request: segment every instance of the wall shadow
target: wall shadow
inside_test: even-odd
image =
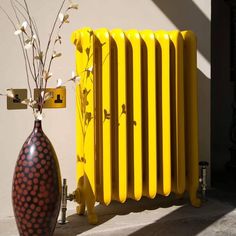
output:
[[[207,160],[211,157],[211,168],[212,172],[220,172],[225,171],[225,164],[230,158],[229,146],[231,146],[230,139],[230,127],[232,120],[232,115],[233,87],[230,81],[230,9],[225,0],[212,0],[211,17],[211,22],[192,0],[181,0],[177,1],[165,0],[152,0],[172,22],[178,29],[191,29],[196,33],[198,40],[198,50],[211,64],[211,81],[199,69],[198,73],[199,109],[199,134],[200,159]],[[210,142],[211,148],[208,147]]]
[[[191,30],[196,33],[197,39],[197,47],[199,51],[204,58],[210,63],[211,59],[211,21],[207,17],[201,10],[193,1],[189,0],[180,0],[176,1],[166,0],[152,0],[155,4],[171,21],[178,29],[183,30]],[[209,78],[198,68],[198,100],[199,122],[199,159],[201,160],[210,161],[210,155],[211,157],[210,148],[210,125],[211,98],[210,94],[211,88],[211,79]],[[209,181],[210,183],[210,173],[209,176]],[[202,65],[203,69],[205,67]]]
[[[201,53],[206,59],[208,61],[210,61],[210,41],[211,37],[210,26],[211,24],[209,20],[202,12],[194,2],[190,0],[180,0],[176,1],[170,0],[152,0],[161,11],[171,20],[174,25],[181,30],[191,30],[196,33],[198,41],[198,48]]]

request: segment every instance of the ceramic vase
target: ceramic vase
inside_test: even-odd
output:
[[[12,200],[15,217],[19,233],[22,236],[49,236],[53,235],[60,209],[61,199],[61,176],[57,156],[51,143],[43,131],[40,120],[36,120],[35,122],[33,131],[25,142],[20,152],[16,165],[13,179],[12,196]]]

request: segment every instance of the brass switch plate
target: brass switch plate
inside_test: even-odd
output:
[[[44,103],[43,108],[66,108],[66,89],[63,85],[63,87],[57,88],[48,88],[46,89],[46,93],[48,92],[52,92],[53,96],[53,97],[49,99]],[[36,100],[38,98],[39,94],[39,89],[34,89],[34,99]]]
[[[20,104],[22,103],[20,102],[24,100],[27,99],[27,89],[13,89],[13,92],[15,96],[15,98],[13,98],[7,97],[7,109],[10,110],[27,109],[27,105],[24,104]]]

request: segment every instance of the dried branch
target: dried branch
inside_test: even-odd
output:
[[[31,32],[31,39],[32,41],[34,36],[33,27],[32,19],[31,17],[28,5],[26,1],[27,0],[24,0],[24,2],[26,10],[27,15],[28,15],[30,25],[29,23],[29,25]],[[36,72],[35,57],[35,50],[36,48],[33,41],[32,54],[32,61],[34,73],[34,77],[35,75],[34,79],[36,82]]]
[[[29,74],[28,70],[27,61],[27,57],[25,53],[23,44],[22,40],[20,36],[18,36],[22,50],[23,55],[25,64],[26,74],[28,87],[30,92],[30,96],[32,97],[32,92],[30,84]],[[0,5],[0,8],[4,14],[5,14],[9,21],[12,25],[15,31],[17,30],[16,26],[14,22],[5,10]]]
[[[33,17],[32,18],[30,14],[30,17],[32,22],[33,30],[35,31],[37,38],[36,43],[37,41],[38,54],[41,50],[41,46],[40,37],[36,22],[35,21]],[[24,19],[26,20],[28,24],[30,24],[27,19],[29,17],[25,15],[22,11],[23,10],[26,14],[27,13],[27,9],[17,0],[13,0],[23,9],[21,10],[20,10],[18,6],[15,5],[16,9],[23,18]]]
[[[63,0],[63,1],[58,12],[54,21],[53,25],[49,38],[47,46],[45,53],[44,63],[43,64],[45,69],[46,59],[47,61],[47,56],[50,46],[54,31],[55,31],[56,24],[58,20],[59,15],[61,11],[64,6],[66,0]]]
[[[72,9],[78,9],[78,4],[72,2],[66,10],[65,14],[61,13],[62,10],[65,4],[66,0],[61,0],[62,2],[56,16],[55,20],[54,20],[45,51],[41,50],[41,44],[39,32],[35,21],[31,14],[29,6],[27,0],[10,0],[11,5],[14,12],[14,21],[7,12],[0,6],[0,10],[5,14],[12,25],[15,31],[14,33],[19,39],[24,59],[25,66],[28,86],[30,93],[30,99],[25,99],[23,103],[33,108],[34,114],[36,118],[42,117],[42,112],[44,101],[49,98],[48,94],[46,92],[48,81],[51,76],[50,70],[53,63],[54,59],[61,56],[61,53],[55,52],[55,47],[59,42],[61,45],[61,37],[59,33],[64,23],[69,23],[69,16],[68,11]],[[37,99],[33,101],[32,95],[32,91],[30,81],[30,77],[32,77],[34,81],[36,86],[39,90],[39,95]],[[71,81],[76,81],[77,77],[72,75]],[[48,57],[48,53],[52,48],[52,53],[51,57]],[[21,26],[17,29],[15,21]],[[56,31],[57,22],[61,21],[58,25],[57,33]],[[54,36],[56,36],[54,42],[53,39]],[[51,48],[52,41],[53,42],[53,47]],[[23,23],[20,22],[23,20]]]

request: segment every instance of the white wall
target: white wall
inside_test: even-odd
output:
[[[185,29],[191,29],[196,32],[200,42],[200,50],[198,54],[199,82],[199,86],[200,150],[200,159],[209,160],[210,140],[210,66],[209,60],[210,50],[210,0],[184,0],[178,1],[164,0],[80,0],[80,12],[71,14],[71,23],[65,27],[62,34],[64,43],[61,48],[63,56],[53,67],[54,77],[50,85],[55,86],[57,78],[68,78],[74,68],[74,48],[69,41],[71,33],[78,28],[89,26],[93,28],[106,27],[110,29],[119,27],[125,29],[133,28],[140,29],[144,29],[149,28],[154,30],[161,29],[171,30],[176,28]],[[33,128],[33,118],[31,110],[15,111],[6,111],[6,102],[4,98],[0,98],[0,158],[1,162],[0,169],[0,218],[8,217],[13,215],[11,203],[11,186],[13,173],[16,160],[21,146]],[[68,94],[67,109],[53,110],[46,110],[46,117],[43,122],[44,130],[53,143],[58,156],[61,167],[62,176],[68,179],[70,192],[75,189],[75,116],[74,89],[72,85],[68,85],[67,90]],[[21,51],[17,40],[13,34],[13,30],[4,15],[0,13],[0,92],[4,92],[6,88],[25,88],[27,87]],[[61,1],[57,0],[50,1],[46,0],[29,0],[34,17],[38,23],[39,30],[42,37],[42,41],[46,41],[57,9]],[[9,4],[9,0],[1,0],[1,4],[8,12],[10,9]]]

